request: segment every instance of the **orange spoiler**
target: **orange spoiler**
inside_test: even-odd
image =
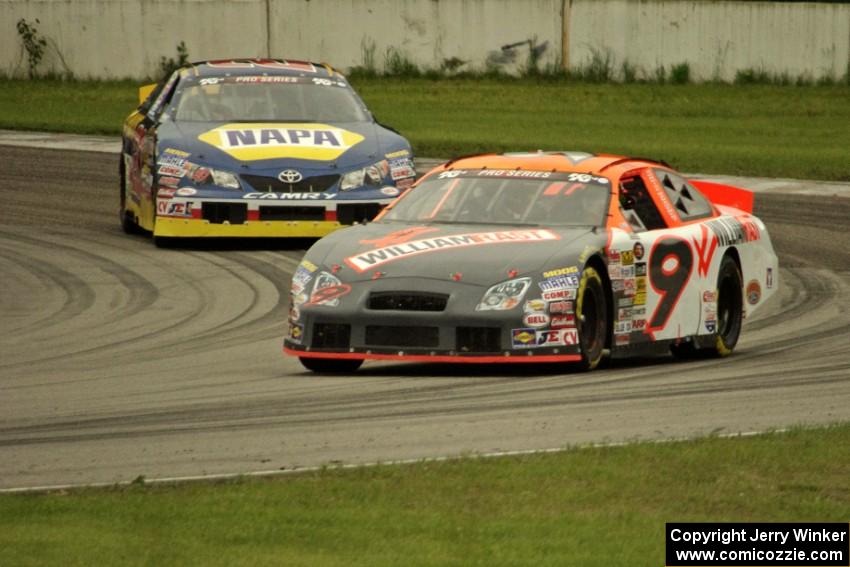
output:
[[[719,205],[733,207],[741,210],[747,213],[753,213],[754,196],[753,192],[748,190],[728,185],[705,181],[690,180],[690,183],[696,187],[705,197],[715,205]]]

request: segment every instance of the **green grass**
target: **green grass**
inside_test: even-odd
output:
[[[36,495],[0,495],[0,565],[394,565],[663,565],[664,523],[670,521],[847,521],[850,504],[850,424],[821,429],[730,439],[713,438],[684,442],[570,450],[564,453],[493,459],[473,459],[345,470],[336,469],[261,480],[80,490]]]
[[[846,85],[797,86],[704,84],[670,85],[648,84],[595,84],[558,81],[463,79],[436,81],[424,79],[360,79],[354,83],[379,120],[403,132],[413,143],[417,155],[444,157],[483,151],[563,149],[618,153],[663,159],[681,170],[695,172],[850,181],[850,88]],[[125,82],[0,81],[0,128],[117,134],[124,117],[136,103],[136,84]]]

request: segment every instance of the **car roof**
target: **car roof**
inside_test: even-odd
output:
[[[343,76],[327,63],[320,63],[297,60],[293,60],[265,58],[245,58],[241,59],[207,60],[190,63],[183,68],[185,73],[192,73],[197,76],[204,77],[214,77],[226,75],[233,76],[247,76],[260,74],[271,75],[298,76],[308,74],[319,78],[336,77]]]
[[[443,169],[512,169],[564,172],[565,173],[591,173],[604,176],[606,170],[616,169],[619,173],[629,169],[650,166],[660,166],[671,169],[669,165],[663,161],[646,158],[639,158],[610,154],[596,154],[578,151],[539,151],[523,153],[482,154],[455,158],[444,164]]]

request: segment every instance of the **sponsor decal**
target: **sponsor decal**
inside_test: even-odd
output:
[[[289,325],[289,337],[292,342],[301,343],[303,337],[304,331],[304,326],[300,324],[291,322]]]
[[[160,215],[165,216],[188,217],[192,215],[192,202],[176,202],[169,200],[157,200],[157,214]]]
[[[290,309],[289,314],[289,320],[292,322],[297,322],[300,318],[300,311],[298,307],[293,305]]]
[[[190,157],[190,153],[180,150],[173,148],[165,148],[163,153],[178,156],[184,158]]]
[[[551,302],[562,300],[572,300],[576,299],[576,289],[561,289],[557,290],[549,291],[545,291],[540,295],[544,301]]]
[[[767,269],[766,267],[766,288],[768,289],[772,289],[773,287],[774,282],[773,277],[773,269],[772,267],[768,267]]]
[[[536,178],[545,179],[551,177],[552,173],[550,172],[539,171],[519,170],[484,169],[477,172],[477,177],[499,177],[522,178]]]
[[[177,190],[176,193],[177,196],[192,196],[196,194],[198,192],[193,188],[185,187]]]
[[[335,160],[352,147],[360,143],[365,138],[359,134],[337,127],[324,124],[308,123],[288,124],[284,125],[257,123],[249,124],[233,123],[217,127],[200,135],[198,139],[215,147],[239,160],[246,161],[286,158],[325,161]]]
[[[761,295],[761,287],[758,280],[751,280],[746,287],[746,294],[747,300],[750,305],[756,305],[760,301]]]
[[[564,346],[571,346],[579,344],[578,332],[577,329],[566,328],[562,329],[540,330],[536,331],[536,345],[539,347]]]
[[[620,292],[624,290],[624,286],[623,281],[622,279],[614,279],[611,281],[612,291],[616,292]]]
[[[306,293],[300,292],[291,292],[292,300],[293,305],[298,306],[302,305],[307,302],[309,298]]]
[[[644,319],[633,319],[632,322],[632,330],[635,331],[641,331],[645,329],[646,325],[646,320]]]
[[[710,333],[715,333],[716,331],[716,320],[712,320],[710,321],[706,320],[704,324],[706,331]]]
[[[607,255],[608,255],[609,264],[610,263],[620,263],[621,259],[621,256],[619,251],[615,250],[609,250]]]
[[[644,317],[645,315],[645,308],[641,307],[634,307],[632,310],[632,316],[635,317]]]
[[[380,192],[384,195],[391,197],[397,196],[400,192],[398,188],[390,186],[385,186],[380,189]]]
[[[630,342],[630,334],[615,334],[614,338],[616,346],[627,346]]]
[[[618,320],[626,320],[631,319],[632,314],[631,309],[625,308],[622,308],[618,309]]]
[[[549,324],[550,320],[549,316],[544,313],[535,312],[525,314],[523,318],[523,325],[526,327],[531,327],[538,328],[547,326]]]
[[[698,273],[703,278],[707,277],[713,256],[718,244],[718,240],[714,235],[709,233],[709,229],[704,225],[700,225],[701,234],[699,240],[693,237],[693,241],[698,257]]]
[[[381,265],[409,257],[425,253],[431,253],[475,246],[501,244],[521,242],[536,242],[556,240],[560,238],[557,233],[544,229],[534,229],[530,230],[513,230],[462,234],[416,240],[382,247],[346,258],[345,262],[360,273]]]
[[[385,154],[386,159],[400,158],[409,156],[410,152],[406,149],[402,149],[397,151]]]
[[[185,168],[172,165],[160,165],[157,171],[159,175],[178,177],[182,177],[185,173]]]
[[[642,260],[645,254],[645,249],[642,243],[638,242],[633,245],[633,256],[635,260]]]
[[[180,183],[180,178],[176,177],[165,176],[159,178],[158,181],[161,185],[168,187],[175,187]]]
[[[270,193],[253,192],[242,194],[242,199],[253,200],[327,200],[336,198],[334,194],[324,193]]]
[[[579,280],[577,275],[567,275],[563,276],[559,276],[540,281],[538,284],[542,291],[551,291],[577,288],[579,284]]]
[[[315,264],[308,260],[304,259],[299,265],[299,267],[302,267],[311,273],[316,271],[319,268]]]
[[[163,199],[170,199],[175,195],[176,191],[172,188],[168,188],[160,187],[157,194],[157,197]]]
[[[626,266],[622,266],[621,271],[621,278],[635,278],[635,269],[634,265],[628,265]]]
[[[647,278],[645,277],[640,277],[635,279],[635,286],[636,292],[645,292],[646,290],[646,282]]]
[[[704,303],[713,303],[717,301],[717,291],[704,291],[702,298]]]
[[[158,160],[158,164],[161,166],[171,166],[175,167],[180,168],[181,171],[185,171],[187,160],[181,157],[172,155],[162,155]]]
[[[645,305],[646,303],[646,292],[644,291],[640,291],[635,293],[633,300],[633,304],[636,305]]]
[[[617,334],[630,333],[632,329],[631,325],[631,321],[618,321],[615,326],[614,333]]]
[[[397,181],[396,184],[397,188],[401,189],[402,190],[406,189],[410,187],[415,183],[415,179],[413,178],[410,178],[406,179],[402,179]]]
[[[293,275],[292,282],[292,290],[296,293],[300,293],[312,279],[314,273],[303,266],[299,266]]]
[[[544,313],[546,310],[546,304],[543,300],[537,299],[527,300],[524,305],[523,309],[525,313]]]
[[[575,315],[571,313],[564,313],[562,314],[558,314],[551,317],[550,325],[552,328],[567,327],[575,327],[576,323],[575,319]]]
[[[574,313],[574,309],[572,301],[555,301],[548,304],[549,308],[549,312],[552,314],[558,314],[562,313],[566,314],[570,314]]]
[[[635,264],[635,275],[638,276],[646,276],[647,274],[646,267],[646,263],[642,262],[640,262]]]
[[[624,250],[620,252],[620,259],[623,266],[629,266],[634,264],[634,254],[632,250]]]
[[[532,348],[536,346],[536,333],[535,329],[530,328],[512,329],[512,344],[513,348]]]
[[[542,274],[544,278],[555,278],[555,277],[573,274],[578,274],[578,270],[577,266],[570,266],[546,271]]]
[[[388,161],[390,170],[391,177],[393,180],[397,180],[416,176],[416,172],[412,160],[406,158],[402,159],[396,159]]]
[[[633,297],[623,297],[618,299],[618,308],[631,307],[633,304]]]
[[[612,279],[622,279],[622,266],[619,264],[610,264],[609,267],[609,277]]]
[[[760,240],[760,231],[757,225],[747,217],[736,218],[728,217],[721,217],[704,223],[716,236],[717,242],[720,246],[728,246]]]
[[[635,293],[635,279],[624,279],[623,282],[623,291],[626,296],[633,296]]]

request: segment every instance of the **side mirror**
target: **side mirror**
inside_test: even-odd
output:
[[[139,98],[139,103],[140,105],[145,102],[150,95],[157,86],[154,82],[154,84],[150,84],[140,87],[138,92]]]

